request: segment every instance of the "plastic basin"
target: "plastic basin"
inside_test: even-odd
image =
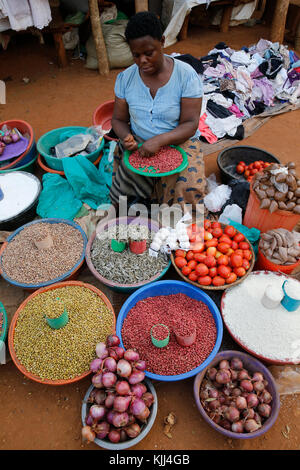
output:
[[[276,264],[272,262],[268,259],[266,257],[262,252],[260,248],[258,248],[258,253],[257,260],[255,265],[255,269],[257,270],[276,271],[284,273],[289,275],[300,266],[300,259],[295,263],[294,264],[286,265],[282,265]]]
[[[153,385],[149,380],[145,379],[144,381],[147,387],[150,392],[154,397],[154,402],[150,410],[150,414],[147,423],[142,427],[142,431],[136,438],[130,439],[124,442],[113,443],[108,440],[100,439],[96,438],[94,441],[95,444],[105,449],[112,450],[124,450],[134,446],[144,439],[144,438],[150,431],[155,421],[157,413],[158,406],[157,399],[157,395],[155,389]],[[85,426],[85,419],[87,415],[87,404],[86,402],[90,394],[94,387],[92,384],[87,391],[83,401],[82,409],[81,411],[82,425]]]
[[[262,149],[254,147],[248,146],[234,146],[225,149],[219,153],[217,158],[217,162],[221,175],[222,183],[227,184],[232,180],[238,180],[243,182],[247,182],[243,175],[236,173],[236,166],[240,161],[244,161],[248,165],[253,162],[257,160],[263,160],[264,162],[277,163],[281,163],[275,156],[268,152]]]
[[[37,143],[37,148],[38,152],[42,155],[45,160],[46,164],[52,169],[60,171],[63,171],[63,165],[62,160],[52,156],[50,149],[59,143],[74,135],[81,133],[85,133],[88,127],[76,126],[69,126],[55,129],[47,133],[40,137]],[[104,139],[102,139],[101,143],[97,150],[93,152],[86,156],[93,164],[97,160],[104,145]],[[65,157],[68,158],[73,158],[71,157]]]
[[[119,218],[106,221],[100,222],[97,227],[97,231],[92,234],[88,242],[86,249],[85,257],[87,265],[89,269],[96,279],[106,285],[114,291],[128,293],[133,292],[139,288],[157,280],[161,279],[167,272],[171,265],[171,259],[162,272],[154,276],[147,280],[143,281],[139,283],[131,284],[123,284],[112,281],[105,278],[96,270],[92,262],[91,257],[91,249],[97,232],[100,233],[104,231],[108,228],[116,224],[126,224],[130,223],[136,219],[136,217],[123,217]],[[143,225],[148,225],[149,230],[157,232],[159,229],[159,224],[151,219],[147,219],[139,218],[139,222]]]
[[[29,140],[28,145],[25,151],[19,156],[11,160],[6,164],[0,167],[1,171],[13,168],[18,164],[23,164],[23,160],[25,160],[24,164],[29,161],[35,152],[35,147],[34,134],[33,129],[30,124],[25,121],[21,120],[8,120],[0,123],[0,129],[4,124],[11,128],[15,127],[23,134],[29,134]],[[29,152],[30,156],[27,156]]]
[[[122,328],[124,320],[129,312],[135,305],[139,301],[151,297],[181,293],[185,294],[192,298],[205,303],[213,316],[216,325],[217,333],[216,342],[213,349],[208,357],[197,367],[186,373],[175,375],[165,376],[146,371],[145,373],[148,378],[156,380],[169,382],[187,379],[194,376],[207,367],[209,363],[213,360],[219,349],[222,341],[223,333],[223,325],[221,315],[216,305],[208,295],[200,289],[181,281],[166,280],[155,282],[141,288],[132,294],[124,303],[118,315],[116,327],[116,333],[119,337],[121,341],[121,346],[124,347],[122,340]]]
[[[195,401],[198,409],[203,419],[213,428],[228,438],[241,439],[249,439],[262,436],[266,432],[274,425],[278,416],[280,407],[280,399],[274,378],[267,368],[257,359],[245,353],[233,350],[223,351],[218,353],[206,368],[201,371],[195,378],[193,388]],[[272,409],[271,415],[265,422],[260,429],[251,433],[237,433],[227,430],[220,426],[210,419],[202,405],[199,396],[199,392],[202,381],[205,376],[208,367],[213,367],[223,359],[228,360],[233,357],[237,357],[242,360],[245,368],[252,372],[258,371],[262,373],[268,382],[267,390],[271,393],[273,399],[271,403]]]
[[[79,225],[73,222],[66,219],[54,218],[50,218],[46,219],[41,219],[35,220],[26,224],[22,226],[12,233],[2,245],[0,252],[0,273],[5,280],[11,284],[15,286],[20,287],[24,289],[33,290],[37,289],[70,279],[74,277],[82,266],[84,262],[84,256],[87,243],[87,237],[85,233]],[[6,247],[20,231],[29,226],[38,223],[48,223],[52,224],[59,223],[63,223],[71,226],[75,228],[81,233],[83,240],[83,248],[82,253],[79,259],[75,265],[68,271],[62,275],[54,279],[44,282],[37,284],[27,284],[18,282],[10,278],[3,270],[2,261],[2,257]]]
[[[103,103],[99,105],[96,109],[93,114],[93,125],[101,125],[102,129],[110,132],[104,136],[106,140],[112,141],[118,141],[117,137],[114,133],[112,129],[111,120],[113,115],[114,105],[114,100],[110,100]]]

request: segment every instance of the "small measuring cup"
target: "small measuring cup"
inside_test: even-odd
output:
[[[46,320],[48,325],[53,329],[58,329],[62,328],[68,323],[69,319],[67,311],[65,307],[64,310],[59,317],[54,318],[50,318],[45,315]],[[60,301],[59,297],[55,300]]]
[[[283,283],[282,287],[283,293],[284,291],[284,296],[281,302],[282,306],[288,311],[290,312],[294,311],[298,309],[300,305],[300,299],[295,299],[291,297],[287,294],[285,288],[285,284],[289,281],[287,280]]]
[[[170,332],[169,327],[163,324],[155,324],[157,325],[153,325],[150,331],[151,335],[152,344],[157,347],[160,348],[167,346],[169,342]],[[161,340],[155,339],[152,333],[154,328],[158,326],[161,326],[165,328],[166,332],[166,337],[163,339]]]

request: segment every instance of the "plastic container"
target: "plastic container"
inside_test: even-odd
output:
[[[243,182],[247,182],[243,175],[236,173],[236,167],[240,161],[244,161],[248,165],[258,160],[261,160],[265,162],[276,163],[281,163],[275,156],[268,152],[262,149],[254,147],[248,146],[234,146],[225,149],[218,154],[217,161],[218,166],[220,171],[222,183],[227,184],[233,180],[238,180]]]
[[[110,100],[112,101],[107,101],[103,103],[97,107],[93,114],[93,125],[101,125],[103,129],[111,132],[105,134],[104,138],[109,141],[117,141],[119,140],[112,130],[111,120],[113,115],[114,104],[114,100]]]
[[[37,162],[41,169],[45,171],[46,172],[54,174],[58,174],[62,176],[66,176],[65,175],[64,171],[54,170],[51,168],[47,167],[43,160],[43,159],[39,153],[37,157]],[[93,162],[96,167],[100,161],[102,157],[103,153],[101,152],[99,156],[95,162]]]
[[[150,414],[148,420],[146,424],[142,426],[142,431],[136,438],[130,439],[124,442],[114,443],[110,442],[107,438],[107,440],[95,438],[94,443],[100,447],[105,449],[112,450],[124,450],[132,447],[136,445],[143,440],[150,431],[156,419],[158,406],[156,390],[150,380],[145,379],[144,382],[147,387],[148,391],[154,396],[154,402],[150,409]],[[92,384],[88,389],[84,398],[82,407],[81,412],[82,425],[85,426],[85,421],[87,414],[87,401],[91,392],[94,388]]]
[[[14,171],[25,171],[29,173],[34,174],[35,172],[35,167],[37,159],[37,154],[35,154],[34,158],[29,162],[23,165],[15,167],[5,170],[0,170],[0,174],[2,174]]]
[[[10,128],[16,128],[23,134],[29,135],[29,140],[28,145],[25,151],[19,156],[13,159],[7,164],[0,167],[1,171],[10,169],[16,167],[16,165],[22,162],[26,157],[30,158],[35,152],[35,147],[34,134],[33,129],[30,124],[25,121],[21,120],[8,120],[0,123],[0,129],[3,125],[7,125]],[[28,164],[28,159],[23,162]],[[30,156],[27,155],[30,154]]]
[[[262,436],[265,433],[273,426],[277,419],[280,407],[280,398],[277,390],[275,381],[272,375],[269,371],[260,361],[245,353],[233,350],[223,351],[217,354],[208,366],[195,377],[193,390],[197,407],[204,421],[214,429],[228,438],[233,439],[251,439]],[[225,429],[217,424],[208,416],[201,403],[199,395],[200,388],[208,367],[213,367],[218,364],[221,360],[229,360],[234,357],[237,357],[242,360],[245,368],[251,372],[255,372],[256,371],[261,372],[268,383],[267,389],[271,394],[273,398],[271,403],[272,409],[270,417],[265,422],[260,429],[251,433],[236,433]]]
[[[157,325],[153,325],[151,329],[151,339],[152,343],[155,347],[160,348],[164,347],[168,345],[169,341],[170,332],[168,327],[166,325],[162,324],[155,324]],[[157,339],[153,333],[154,328],[160,326],[164,328],[165,332],[165,337],[162,339]]]
[[[275,271],[281,272],[289,275],[290,274],[300,266],[300,258],[297,263],[292,264],[288,265],[282,265],[276,264],[267,259],[263,253],[262,252],[260,248],[258,248],[258,253],[256,262],[255,267],[256,270],[260,270]]]
[[[96,279],[97,279],[102,283],[106,285],[114,291],[119,292],[123,292],[127,293],[132,292],[141,287],[150,283],[158,280],[162,278],[167,272],[171,265],[171,259],[162,272],[152,277],[148,280],[133,284],[123,284],[112,281],[105,278],[98,273],[93,264],[91,258],[91,250],[94,240],[96,236],[96,230],[91,236],[87,244],[85,257],[87,265],[89,269]],[[97,232],[99,233],[103,232],[108,228],[116,224],[126,224],[130,223],[136,219],[136,217],[123,217],[119,218],[106,221],[100,222],[97,227]],[[139,222],[144,225],[148,225],[149,230],[155,232],[159,231],[159,224],[151,219],[145,219],[139,217]]]
[[[46,163],[50,168],[54,170],[63,171],[63,165],[62,160],[52,156],[50,152],[50,149],[59,143],[74,135],[81,133],[85,133],[88,127],[76,126],[67,126],[69,127],[64,127],[53,130],[45,134],[38,140],[37,145],[37,149],[40,154],[44,157]],[[97,150],[93,152],[85,157],[93,163],[97,160],[104,145],[104,140],[103,138]],[[65,157],[68,158],[73,158],[71,157]]]
[[[114,320],[114,324],[111,332],[114,333],[115,327],[115,312],[109,300],[102,291],[90,284],[79,281],[66,281],[64,282],[60,282],[53,285],[38,289],[25,299],[19,307],[13,317],[9,328],[8,337],[8,344],[11,357],[16,366],[23,375],[36,382],[49,385],[64,385],[76,382],[86,377],[91,373],[90,369],[78,376],[74,378],[66,380],[52,380],[48,379],[42,380],[41,378],[34,375],[23,366],[18,359],[14,349],[14,333],[19,314],[31,299],[44,292],[67,286],[78,286],[87,288],[96,293],[103,301],[113,314]]]
[[[282,287],[284,295],[283,299],[281,301],[282,306],[288,311],[291,312],[295,311],[299,308],[300,304],[300,298],[296,299],[287,294],[285,284],[290,281],[286,280],[285,282],[284,280]],[[300,283],[299,285],[299,293],[300,291]]]
[[[245,213],[243,220],[243,224],[249,228],[255,227],[262,232],[266,232],[271,229],[282,228],[292,231],[297,224],[300,220],[300,214],[294,214],[293,212],[289,211],[278,210],[272,213],[270,213],[268,209],[260,209],[260,202],[253,189],[252,190],[252,183],[250,186],[250,193]]]
[[[24,225],[11,234],[3,244],[0,250],[0,273],[5,280],[11,284],[15,286],[30,290],[33,289],[38,289],[42,287],[49,286],[58,282],[65,281],[73,278],[77,275],[79,270],[82,266],[84,262],[84,256],[87,243],[87,237],[85,233],[79,225],[73,222],[66,219],[54,218],[48,218],[46,219],[41,219],[35,220]],[[2,261],[2,257],[6,247],[20,231],[29,226],[38,223],[48,223],[52,224],[59,223],[64,223],[73,227],[77,229],[81,233],[83,240],[83,249],[80,258],[73,268],[57,278],[44,282],[37,284],[26,284],[15,281],[8,276],[3,270]]]
[[[135,305],[139,301],[151,297],[181,293],[185,294],[191,298],[204,302],[208,307],[215,321],[217,332],[216,342],[213,349],[208,357],[197,367],[186,373],[175,375],[165,376],[146,371],[145,373],[146,377],[156,380],[169,382],[187,379],[197,374],[205,368],[210,363],[217,353],[221,345],[223,333],[223,324],[219,310],[211,298],[204,292],[200,289],[181,281],[169,280],[165,281],[160,281],[144,286],[132,294],[124,303],[118,315],[116,329],[116,334],[120,339],[122,348],[123,347],[122,338],[122,328],[124,320],[128,313]]]
[[[0,304],[0,317],[2,314],[2,319],[0,323],[0,341],[6,342],[5,341],[7,336],[8,328],[8,323],[7,314],[4,306],[1,301]]]

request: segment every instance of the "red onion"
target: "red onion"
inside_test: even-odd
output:
[[[125,430],[126,429],[121,429],[120,432],[120,442],[123,442],[127,440],[128,438],[127,434]]]
[[[118,336],[112,334],[107,337],[106,342],[107,347],[114,347],[119,345],[120,344],[120,340]]]
[[[242,380],[240,384],[241,389],[242,389],[247,392],[252,392],[253,390],[253,386],[250,380]]]
[[[209,397],[212,398],[218,398],[219,394],[219,391],[215,389],[209,389],[208,392]]]
[[[259,426],[260,428],[262,423],[261,417],[259,413],[255,412],[254,415],[254,419]]]
[[[94,421],[91,415],[88,415],[86,418],[85,422],[87,426],[92,426],[94,423]]]
[[[112,424],[117,428],[126,426],[128,423],[128,414],[125,412],[120,412],[122,413],[116,412],[115,412],[112,419]]]
[[[259,403],[259,401],[257,395],[254,393],[250,393],[247,398],[247,401],[248,407],[253,408],[255,408]]]
[[[143,360],[138,360],[136,363],[135,361],[134,368],[138,370],[143,371],[146,369],[146,362]]]
[[[113,424],[113,417],[115,413],[115,411],[111,410],[109,410],[107,414],[106,419],[109,424]]]
[[[117,363],[115,359],[111,357],[107,357],[104,361],[104,368],[111,372],[115,372],[117,369]]]
[[[95,426],[94,430],[98,439],[103,439],[108,435],[110,428],[110,427],[109,423],[105,421],[101,421]]]
[[[208,405],[209,409],[215,411],[213,410],[217,410],[221,405],[220,401],[216,399],[214,400],[209,402]]]
[[[147,392],[143,394],[142,399],[147,407],[150,408],[154,402],[154,397],[151,392]]]
[[[140,426],[136,423],[134,423],[129,426],[126,427],[125,430],[129,438],[135,438],[140,434],[141,430]]]
[[[244,429],[244,423],[242,421],[238,421],[234,423],[232,423],[231,428],[232,431],[238,433],[243,433]]]
[[[242,411],[242,415],[244,419],[249,419],[247,418],[253,419],[255,415],[255,411],[251,408],[250,409],[246,409]]]
[[[238,371],[233,369],[230,369],[231,377],[232,381],[236,381],[238,378]]]
[[[135,422],[136,420],[135,416],[133,414],[129,413],[128,414],[128,425],[129,425]]]
[[[229,387],[225,386],[223,389],[223,394],[224,392],[225,397],[227,397],[231,396],[231,391]]]
[[[215,412],[211,412],[210,411],[209,416],[213,422],[216,422],[214,423],[219,424],[221,420],[222,419],[220,415]]]
[[[259,425],[254,419],[249,419],[244,423],[244,427],[245,431],[249,432],[253,432],[259,429],[260,426]]]
[[[109,393],[106,398],[105,403],[105,407],[109,409],[113,407],[115,398],[115,394],[113,393]]]
[[[114,410],[120,412],[124,412],[128,409],[131,399],[131,397],[129,396],[118,396],[114,398],[113,408]]]
[[[117,374],[122,377],[128,377],[131,375],[132,369],[130,364],[127,360],[123,359],[120,359],[117,364]]]
[[[242,381],[243,380],[249,380],[250,378],[250,377],[247,370],[243,369],[239,371],[238,376],[238,380]]]
[[[113,443],[118,443],[120,440],[120,431],[116,429],[112,429],[109,433],[108,435],[108,439]]]
[[[97,358],[93,360],[90,364],[90,370],[95,373],[98,372],[101,367],[102,363],[102,360],[99,358]]]
[[[214,381],[216,377],[217,372],[218,372],[216,368],[209,368],[207,372],[207,377],[212,381]]]
[[[145,373],[141,371],[135,370],[131,373],[131,374],[128,379],[129,383],[132,385],[139,383],[143,381],[145,377]]]
[[[115,389],[118,395],[124,396],[130,394],[131,390],[130,386],[128,382],[124,380],[122,380],[116,382]]]
[[[18,142],[20,138],[18,134],[14,132],[12,132],[11,135],[12,142],[14,143]]]
[[[229,369],[230,367],[229,362],[227,360],[224,360],[220,361],[219,365],[219,369]]]
[[[103,376],[102,372],[94,375],[93,374],[92,380],[92,384],[95,386],[93,387],[99,388],[103,388],[102,376]]]
[[[240,396],[236,398],[236,407],[240,410],[246,409],[247,407],[247,400],[243,397]]]
[[[209,393],[207,389],[203,390],[200,393],[200,398],[203,400],[207,400],[205,399],[209,398]]]
[[[139,360],[139,354],[135,351],[133,349],[129,349],[125,351],[124,355],[124,359],[126,359],[128,361],[134,361],[134,362]]]
[[[226,419],[231,422],[235,422],[239,420],[240,419],[240,415],[239,411],[236,407],[232,406],[231,405],[225,413],[225,419]]]
[[[235,397],[241,396],[242,393],[240,389],[238,388],[234,388],[232,391],[232,396]]]
[[[146,407],[146,405],[142,399],[134,397],[132,400],[130,407],[130,411],[134,416],[138,416],[139,415],[143,412]]]
[[[104,387],[109,388],[113,387],[115,384],[117,380],[117,379],[116,375],[112,372],[104,372],[102,376],[102,382],[104,386]]]
[[[262,373],[258,372],[254,372],[252,378],[252,380],[253,382],[262,381],[264,380],[264,377]]]
[[[253,387],[256,392],[262,392],[265,388],[264,383],[263,385],[263,381],[256,381],[253,383]]]
[[[98,420],[103,419],[106,413],[106,408],[102,405],[92,405],[89,411],[89,413],[92,417],[94,420]]]
[[[222,369],[218,371],[216,375],[216,382],[220,384],[226,384],[230,382],[230,374],[229,370],[223,369]]]
[[[233,357],[230,362],[230,368],[236,370],[242,370],[243,368],[243,363],[239,358],[235,357]]]
[[[108,349],[109,357],[110,357],[114,359],[116,361],[120,360],[119,359],[119,358],[116,351],[115,352],[115,348],[110,348]]]
[[[216,382],[218,381],[213,381],[212,384],[215,388],[219,389],[223,387],[223,384]]]
[[[96,391],[95,389],[94,401],[97,405],[101,405],[105,402],[106,396],[106,394],[104,390],[97,389]]]
[[[121,347],[118,346],[114,348],[117,355],[119,359],[123,358],[125,351],[122,347]]]
[[[263,403],[262,403],[258,405],[258,412],[262,417],[267,418],[270,416],[271,412],[271,406],[267,404]]]
[[[147,392],[147,389],[145,385],[141,383],[137,383],[139,384],[132,385],[131,388],[132,395],[136,396],[137,398],[141,398],[143,394]]]
[[[82,432],[82,440],[85,441],[89,442],[93,442],[96,436],[96,435],[92,430],[90,426],[84,426],[82,429],[81,434]]]
[[[10,144],[12,141],[12,137],[9,135],[5,135],[2,137],[2,141],[6,144]]]
[[[222,405],[226,402],[226,398],[222,395],[220,395],[218,399],[221,405]]]
[[[147,406],[145,409],[140,415],[136,416],[137,419],[142,422],[145,423],[147,422],[147,418],[148,418],[150,414],[150,410]]]
[[[259,398],[259,399],[262,403],[266,403],[269,404],[272,400],[272,395],[266,390],[264,390],[261,394]]]
[[[96,346],[96,355],[101,359],[106,359],[104,358],[108,357],[108,350],[105,343],[101,342],[99,342]]]
[[[222,427],[227,430],[231,430],[231,424],[228,420],[224,419],[220,421],[219,424]]]

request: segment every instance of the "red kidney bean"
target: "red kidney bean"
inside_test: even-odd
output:
[[[180,166],[183,160],[182,154],[176,149],[168,146],[163,146],[155,155],[148,157],[142,157],[139,152],[139,150],[134,151],[129,158],[129,162],[134,168],[138,169],[142,169],[146,166],[147,167],[152,167],[156,169],[160,173],[168,172]],[[147,168],[143,171],[147,172],[149,170]]]

